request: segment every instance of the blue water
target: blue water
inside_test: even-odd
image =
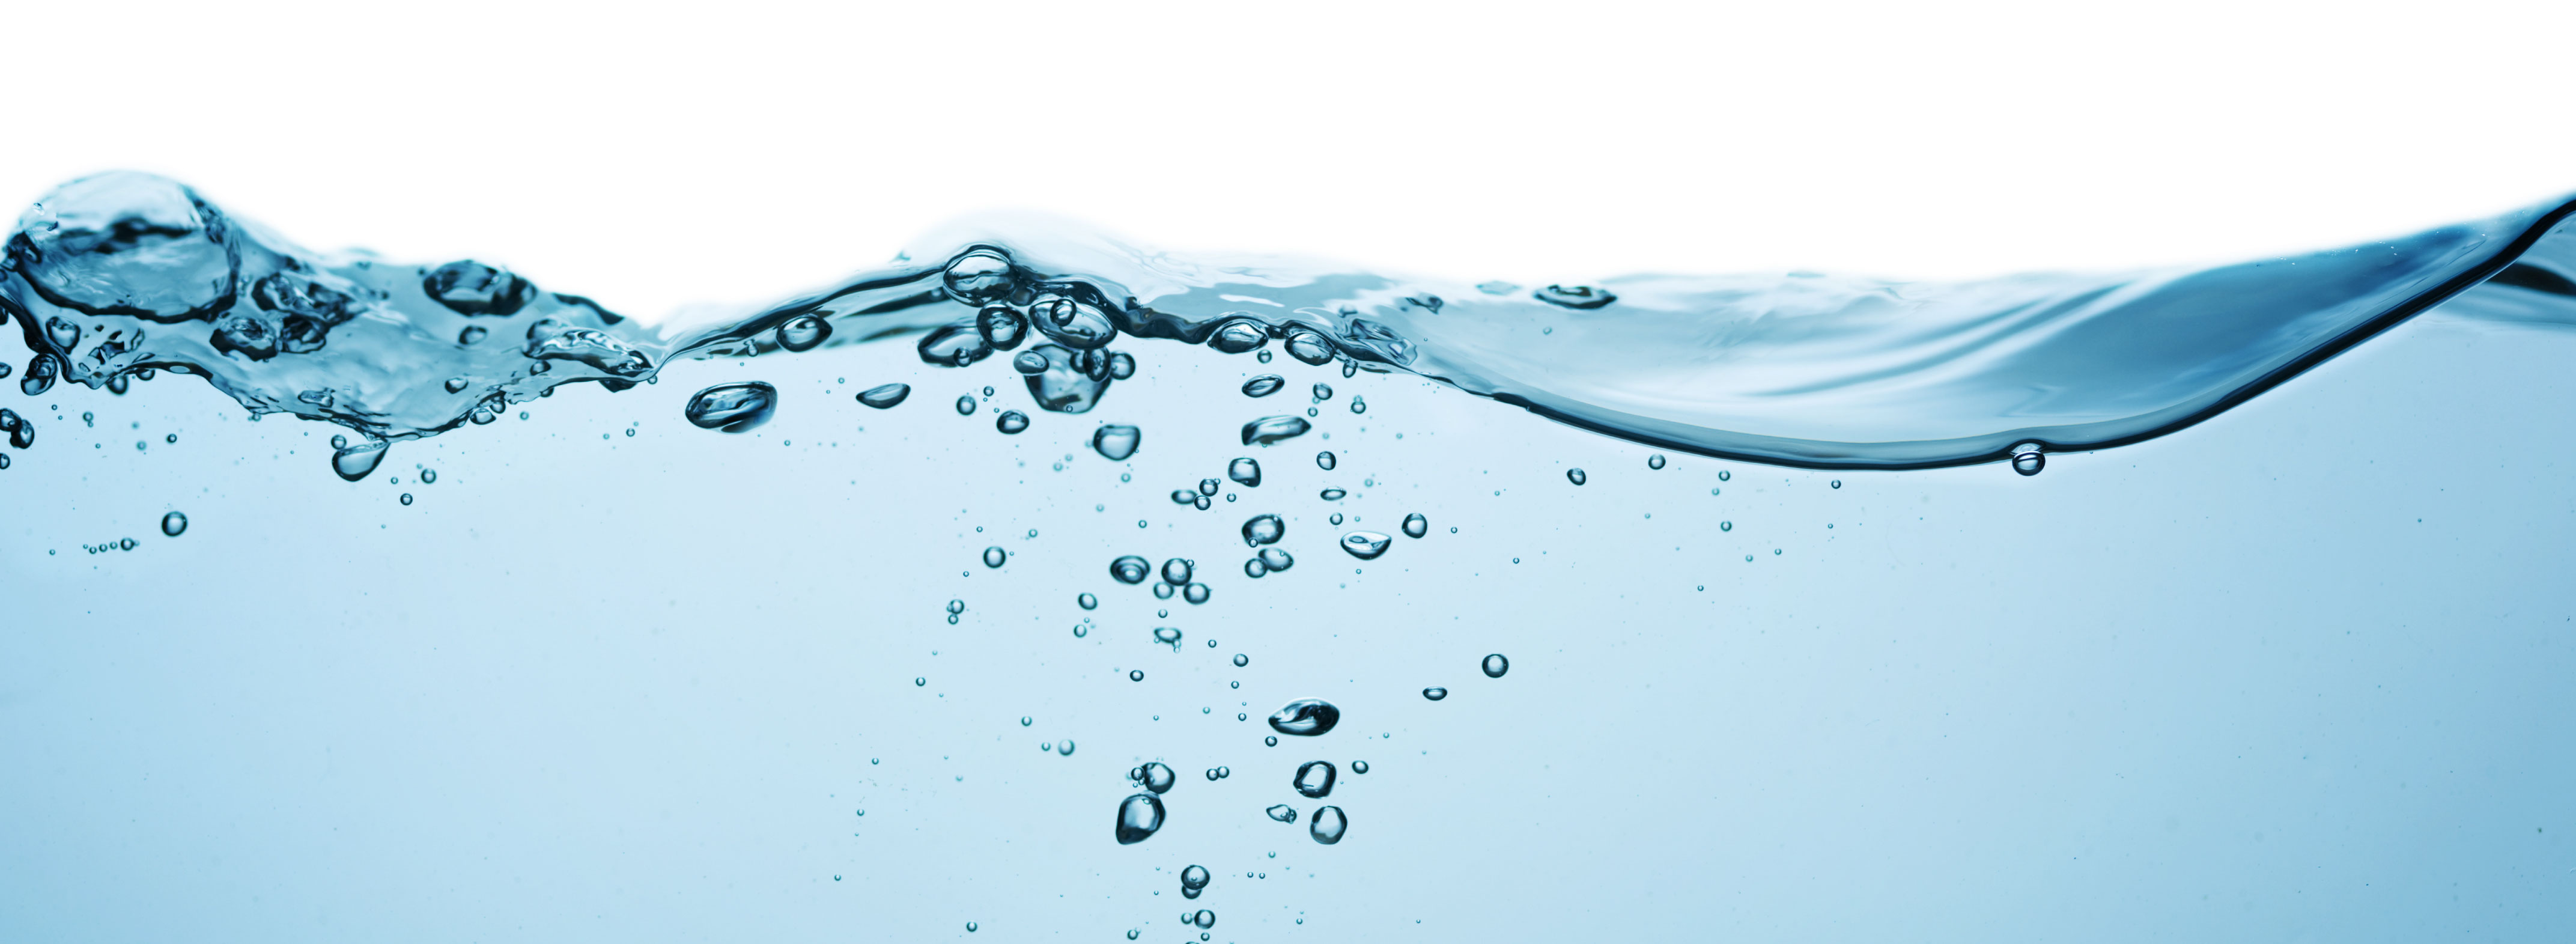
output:
[[[310,253],[159,178],[117,174],[68,185],[22,219],[1,286],[23,388],[0,537],[0,742],[14,773],[0,782],[0,927],[25,940],[1145,940],[1745,938],[1771,940],[2536,940],[2576,920],[2571,813],[2569,520],[2576,246],[2552,207],[2346,251],[2205,270],[1919,286],[1810,275],[1606,278],[1590,286],[1450,285],[1297,260],[1180,258],[1082,233],[1001,221],[964,224],[812,297],[646,325],[523,273]],[[1117,819],[1149,760],[1176,771],[1159,831],[1122,845]],[[1246,523],[1277,514],[1291,567],[1250,577]],[[1281,736],[1265,719],[1308,697],[1337,706],[1330,732]],[[1309,428],[1262,446],[1244,427],[1274,416]],[[1323,799],[1293,782],[1316,759],[1339,770]],[[1312,838],[1321,806],[1348,822],[1337,843]],[[1154,565],[1135,585],[1110,574],[1122,554]],[[882,410],[857,395],[900,382],[910,394]],[[1384,536],[1383,557],[1346,552],[1352,533]]]

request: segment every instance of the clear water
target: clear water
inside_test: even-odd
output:
[[[1453,286],[1288,260],[1179,258],[1066,231],[970,223],[808,299],[645,325],[521,275],[307,252],[159,178],[117,174],[68,185],[20,220],[0,294],[20,338],[0,572],[14,617],[1,634],[0,922],[26,940],[1146,940],[1915,939],[2534,940],[2576,921],[2570,562],[2576,243],[2556,206],[2342,252],[2199,271],[1912,286],[1796,274]]]

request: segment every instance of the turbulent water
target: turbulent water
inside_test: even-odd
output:
[[[962,223],[835,287],[783,303],[648,322],[472,259],[427,265],[307,251],[166,179],[120,172],[65,184],[27,211],[8,240],[0,308],[24,340],[0,477],[9,505],[0,742],[16,760],[0,913],[34,939],[783,939],[1498,940],[1646,934],[1804,940],[2518,937],[2569,921],[2570,643],[2567,354],[2576,353],[2576,204],[2557,204],[2346,250],[2213,268],[1925,285],[1801,273],[1459,285],[1272,258],[1179,257],[1052,225]]]

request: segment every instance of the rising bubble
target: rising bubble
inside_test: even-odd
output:
[[[1262,514],[1247,520],[1241,527],[1242,536],[1248,546],[1257,547],[1276,543],[1285,536],[1285,522],[1276,514]]]
[[[1402,530],[1405,535],[1411,538],[1422,538],[1427,534],[1428,528],[1427,520],[1424,515],[1417,513],[1407,515],[1402,524]]]
[[[1329,471],[1335,468],[1337,461],[1335,454],[1329,451],[1318,452],[1316,462],[1319,468]]]
[[[1130,772],[1131,781],[1156,794],[1167,793],[1176,783],[1176,775],[1168,766],[1160,762],[1148,762]]]
[[[1297,817],[1297,811],[1283,803],[1266,808],[1265,813],[1269,818],[1282,823],[1293,823]]]
[[[956,411],[962,416],[971,416],[976,412],[977,404],[974,395],[961,395],[955,402]]]
[[[1297,736],[1318,736],[1328,732],[1338,723],[1340,712],[1334,705],[1319,699],[1301,699],[1288,703],[1268,718],[1269,725],[1279,733]]]
[[[1026,430],[1030,424],[1029,416],[1016,410],[1002,412],[997,418],[996,429],[1005,435],[1014,435]]]
[[[1207,886],[1210,880],[1210,873],[1201,866],[1193,864],[1185,868],[1180,874],[1181,884],[1185,897],[1194,898]]]
[[[1008,296],[1012,292],[1014,280],[1010,261],[1002,251],[996,248],[979,246],[962,253],[950,261],[943,273],[943,286],[952,298],[964,304],[979,304]]]
[[[176,537],[184,533],[188,525],[188,518],[182,513],[173,511],[165,514],[161,522],[161,529],[165,536]]]
[[[907,383],[890,383],[871,388],[858,394],[856,398],[859,403],[877,409],[886,409],[894,407],[904,401],[912,390]]]
[[[1007,553],[1004,548],[996,546],[986,548],[982,556],[983,561],[988,568],[998,568],[1004,565],[1007,559]]]
[[[803,352],[817,347],[830,337],[832,330],[830,324],[821,317],[813,315],[804,315],[792,319],[778,326],[775,332],[775,339],[779,346],[791,352]]]
[[[1298,768],[1292,782],[1294,789],[1301,795],[1308,798],[1324,798],[1330,794],[1336,782],[1336,768],[1328,761],[1317,760],[1307,762]]]
[[[1423,689],[1422,693],[1425,698],[1432,701],[1439,701],[1447,698],[1448,692],[1447,688],[1434,686]]]
[[[1262,418],[1245,424],[1242,428],[1240,436],[1243,445],[1265,445],[1305,434],[1311,427],[1305,419],[1291,415],[1281,415]]]
[[[1229,464],[1227,473],[1229,479],[1246,487],[1258,487],[1262,481],[1261,469],[1257,461],[1249,457],[1243,457],[1232,460]]]
[[[1151,574],[1151,565],[1146,559],[1132,554],[1115,559],[1110,565],[1109,573],[1119,582],[1132,585],[1141,583]]]
[[[1391,541],[1389,536],[1374,532],[1356,531],[1344,535],[1340,540],[1340,546],[1354,557],[1363,560],[1372,560],[1382,555],[1387,549]]]
[[[1148,792],[1131,795],[1119,805],[1116,827],[1116,839],[1122,845],[1131,845],[1148,839],[1163,826],[1165,815],[1165,809],[1158,794]]]
[[[1310,820],[1309,835],[1318,843],[1328,845],[1336,844],[1343,838],[1347,830],[1347,819],[1337,806],[1325,806],[1316,810]]]
[[[1206,343],[1209,347],[1227,354],[1240,354],[1260,348],[1268,342],[1268,335],[1259,323],[1248,319],[1238,319],[1226,323],[1215,330],[1209,337]]]
[[[1293,566],[1294,559],[1286,550],[1276,547],[1264,547],[1256,557],[1269,572],[1280,572],[1288,570]]]
[[[1567,470],[1566,477],[1571,483],[1578,486],[1586,484],[1588,478],[1584,470],[1577,468]]]
[[[1028,321],[1022,313],[1006,304],[991,304],[983,307],[978,313],[976,320],[976,331],[987,343],[998,350],[1012,350],[1025,340],[1028,332]]]
[[[1206,603],[1211,595],[1211,589],[1204,583],[1193,582],[1185,586],[1182,594],[1186,602],[1195,605]]]
[[[1092,448],[1102,456],[1113,461],[1124,461],[1135,453],[1140,445],[1141,433],[1140,428],[1130,425],[1107,424],[1098,428],[1091,440]]]
[[[1509,661],[1503,654],[1490,654],[1483,659],[1481,667],[1483,674],[1490,678],[1499,678],[1505,675],[1509,667]]]
[[[1273,374],[1266,374],[1256,376],[1246,381],[1241,388],[1243,393],[1249,397],[1263,397],[1275,393],[1284,386],[1284,378]]]
[[[2025,442],[2013,446],[2010,451],[2010,459],[2013,470],[2023,476],[2033,476],[2039,474],[2045,467],[2045,458],[2042,444],[2035,442]]]
[[[1077,603],[1083,610],[1092,610],[1097,608],[1098,603],[1097,599],[1093,594],[1087,592],[1077,595]]]

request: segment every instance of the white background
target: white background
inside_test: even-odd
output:
[[[700,12],[622,5],[544,11],[513,2],[393,6],[19,3],[0,22],[15,121],[0,145],[0,199],[25,200],[70,177],[116,166],[161,171],[315,248],[367,246],[401,260],[483,257],[646,318],[694,301],[757,302],[876,263],[942,218],[995,207],[1061,213],[1170,248],[1298,252],[1434,276],[1585,279],[1646,270],[1701,272],[1810,268],[1905,278],[2227,260],[2341,244],[2483,215],[2576,190],[2576,123],[2568,119],[2568,4],[2061,5],[1765,4],[1741,11],[1700,4],[1256,5],[722,4]]]

